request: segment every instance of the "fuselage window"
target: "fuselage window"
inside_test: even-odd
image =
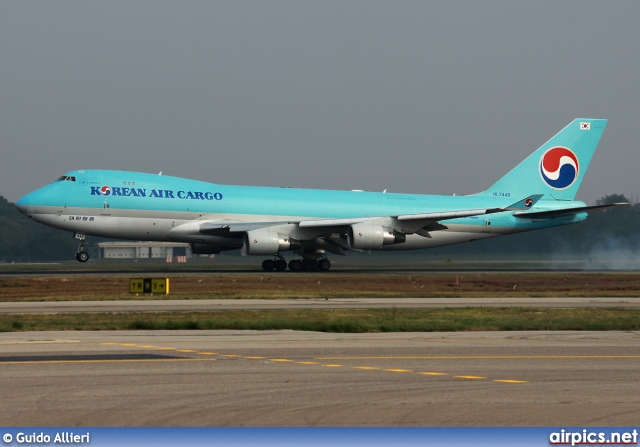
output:
[[[61,176],[61,177],[56,180],[59,181],[70,181],[75,182],[76,180],[75,176]]]

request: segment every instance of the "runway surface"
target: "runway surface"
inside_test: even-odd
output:
[[[3,334],[0,340],[0,425],[144,426],[569,426],[601,425],[636,426],[640,417],[639,371],[640,367],[640,332],[504,332],[333,334],[287,331],[108,331],[100,332],[20,332]]]
[[[525,297],[523,298],[342,298],[320,299],[247,299],[155,300],[97,301],[0,302],[0,313],[51,313],[74,312],[149,312],[170,311],[175,312],[225,310],[302,309],[332,309],[415,308],[476,307],[474,306],[488,307],[588,308],[600,307],[613,308],[640,308],[640,297],[565,297],[561,298],[549,297],[538,298]]]

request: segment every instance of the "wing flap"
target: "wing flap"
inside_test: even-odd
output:
[[[202,234],[214,235],[218,236],[229,235],[233,233],[242,233],[253,230],[272,226],[276,226],[290,224],[295,224],[295,222],[285,221],[273,221],[271,222],[204,222],[199,225],[199,232]]]
[[[346,226],[367,221],[380,219],[383,217],[363,217],[361,218],[337,219],[306,220],[298,222],[299,228],[326,227],[337,227]]]

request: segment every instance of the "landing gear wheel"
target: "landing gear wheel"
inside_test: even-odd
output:
[[[76,257],[77,261],[82,262],[87,262],[89,259],[89,255],[87,252],[83,251],[76,253]]]
[[[328,271],[331,267],[331,263],[328,259],[324,258],[318,261],[318,269],[321,271]]]
[[[303,262],[303,266],[304,270],[310,272],[319,270],[318,269],[318,263],[316,260],[312,259],[304,259]]]
[[[275,270],[278,271],[285,271],[287,267],[287,262],[283,259],[279,259],[275,261]]]
[[[263,270],[268,271],[273,271],[276,266],[276,265],[275,261],[268,259],[262,262],[262,266]]]
[[[301,260],[296,259],[289,262],[288,267],[289,265],[289,270],[293,272],[299,272],[303,270],[303,264]]]

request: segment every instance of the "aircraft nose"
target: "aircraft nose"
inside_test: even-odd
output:
[[[27,214],[28,211],[29,195],[25,195],[25,196],[21,198],[17,201],[15,205],[18,210],[19,211],[24,214]]]

